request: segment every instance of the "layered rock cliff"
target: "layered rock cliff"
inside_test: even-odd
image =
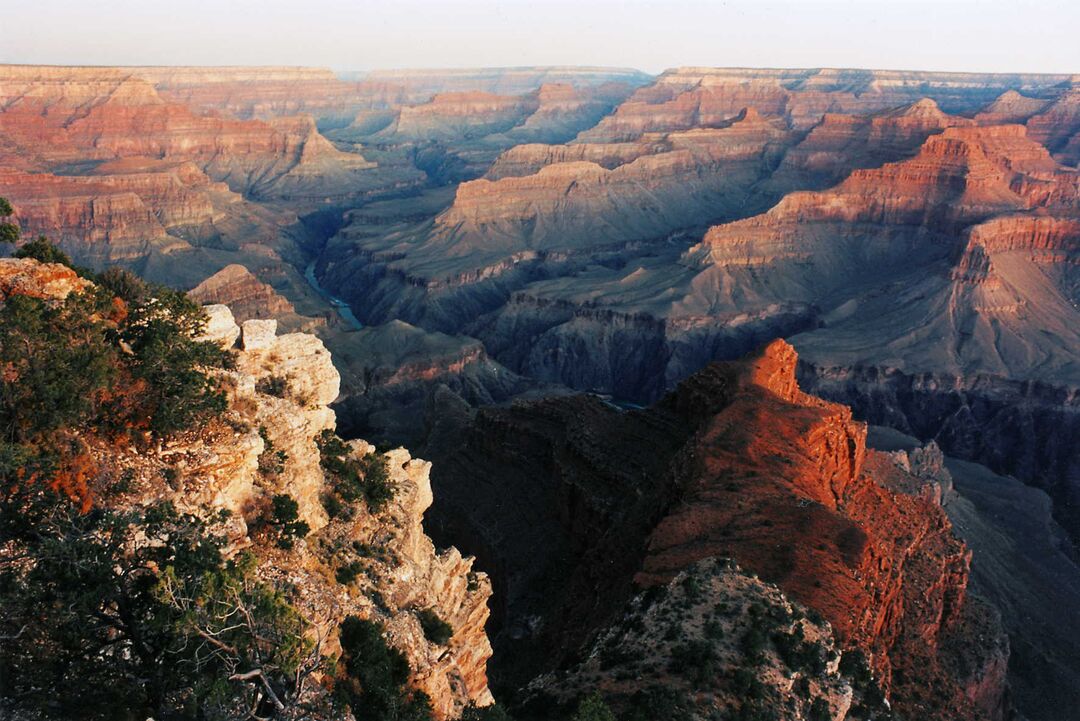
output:
[[[744,364],[714,365],[693,376],[651,410],[623,412],[598,400],[580,397],[480,412],[460,445],[445,453],[434,481],[447,505],[434,508],[439,535],[476,548],[492,572],[503,603],[495,611],[496,672],[512,678],[555,664],[613,618],[614,609],[631,595],[631,577],[640,585],[666,583],[700,559],[728,555],[826,617],[844,644],[863,648],[898,711],[938,718],[1001,718],[1004,711],[1004,662],[1008,647],[991,613],[966,596],[970,552],[953,536],[946,515],[921,492],[921,482],[900,470],[888,456],[866,451],[864,425],[853,421],[849,409],[803,394],[795,380],[796,353],[778,341]],[[516,558],[518,548],[532,548],[527,567]],[[934,689],[934,702],[923,696],[926,688]]]
[[[250,196],[295,198],[299,196],[363,196],[402,184],[417,183],[417,177],[406,174],[388,178],[369,172],[375,166],[357,154],[339,152],[319,134],[312,120],[301,116],[264,121],[236,120],[208,114],[197,114],[188,107],[162,98],[148,81],[127,69],[5,66],[0,70],[0,127],[16,147],[24,147],[53,166],[134,157],[192,161],[215,180],[227,182],[232,189]]]

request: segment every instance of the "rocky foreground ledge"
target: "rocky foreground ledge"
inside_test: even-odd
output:
[[[229,404],[223,417],[148,450],[85,439],[101,473],[126,480],[126,490],[110,500],[119,510],[143,508],[163,501],[208,521],[212,530],[227,537],[226,555],[253,552],[259,578],[288,591],[289,600],[308,623],[308,633],[325,659],[341,653],[337,631],[345,617],[354,616],[381,622],[389,643],[404,653],[411,669],[410,685],[429,696],[436,719],[457,718],[468,704],[489,705],[493,699],[487,685],[486,665],[492,651],[485,632],[491,586],[486,575],[472,570],[473,561],[452,548],[438,552],[423,530],[423,514],[432,502],[430,463],[412,457],[404,448],[381,452],[361,439],[342,443],[344,458],[384,460],[388,484],[394,494],[377,509],[360,502],[346,512],[328,513],[326,500],[333,485],[320,448],[335,428],[335,414],[327,405],[338,396],[340,379],[321,340],[304,333],[277,334],[276,320],[249,320],[238,326],[228,306],[211,304],[203,336],[235,351],[235,368],[216,372]],[[93,285],[65,266],[28,260],[0,259],[0,304],[16,293],[58,302]],[[285,544],[267,530],[267,510],[279,496],[290,496],[309,533]],[[420,619],[435,616],[450,626],[450,637],[431,640]],[[304,693],[317,697],[326,693],[326,683],[307,684]]]

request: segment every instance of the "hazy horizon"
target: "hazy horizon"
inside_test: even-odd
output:
[[[41,0],[5,10],[7,32],[0,61],[9,64],[90,65],[284,65],[329,67],[339,72],[415,68],[440,69],[550,65],[629,67],[655,74],[667,68],[692,65],[767,68],[820,67],[969,72],[1080,73],[1080,45],[1072,37],[1080,22],[1080,3],[1025,0],[860,0],[786,0],[711,2],[700,0],[631,0],[461,1],[410,0],[350,3],[345,0],[310,0],[302,4],[283,0],[215,2],[192,0],[179,10],[167,0],[105,0],[92,6],[72,0]]]

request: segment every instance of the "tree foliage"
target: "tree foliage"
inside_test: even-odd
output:
[[[0,243],[8,243],[12,244],[17,243],[20,237],[20,231],[19,226],[10,218],[14,215],[14,210],[10,203],[6,198],[0,197]]]
[[[21,540],[22,554],[0,561],[0,633],[5,638],[0,655],[0,694],[24,714],[73,719],[156,718],[168,719],[241,718],[249,713],[268,717],[299,696],[299,686],[319,664],[318,650],[305,635],[306,622],[279,592],[256,578],[251,559],[243,556],[226,564],[221,555],[223,543],[211,524],[162,504],[135,511],[79,511],[72,504],[56,503]]]
[[[89,504],[93,461],[86,450],[92,439],[141,442],[145,433],[161,438],[190,427],[225,410],[225,399],[206,369],[228,365],[230,357],[214,343],[196,340],[206,320],[202,310],[179,292],[146,284],[121,270],[100,275],[97,286],[59,302],[13,294],[0,308],[0,508],[14,512],[25,495],[48,487]]]
[[[358,720],[367,721],[431,721],[431,711],[429,699],[423,693],[409,690],[407,686],[410,670],[406,656],[386,642],[382,625],[374,621],[351,616],[345,619],[340,626],[340,639],[343,655],[345,678],[339,682],[338,689]]]
[[[594,693],[582,699],[571,721],[616,721],[616,717],[600,695],[599,693]]]
[[[440,617],[434,609],[428,608],[421,610],[418,614],[418,618],[425,636],[427,640],[437,645],[445,645],[449,642],[453,635],[453,630],[452,626]]]
[[[318,438],[322,467],[331,475],[331,484],[336,497],[330,507],[340,510],[364,498],[371,512],[378,513],[393,499],[395,491],[389,472],[385,456],[379,453],[370,453],[358,459],[347,444],[327,429]]]
[[[27,242],[16,250],[12,256],[19,258],[30,258],[43,263],[58,263],[72,268],[71,259],[58,247],[49,241],[47,237],[42,235],[35,240]]]

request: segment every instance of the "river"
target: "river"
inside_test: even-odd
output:
[[[322,297],[334,306],[339,315],[352,330],[358,330],[363,328],[363,324],[358,320],[347,303],[328,292],[320,285],[315,275],[315,269],[316,261],[312,260],[307,266],[304,273],[304,277],[312,288]]]

